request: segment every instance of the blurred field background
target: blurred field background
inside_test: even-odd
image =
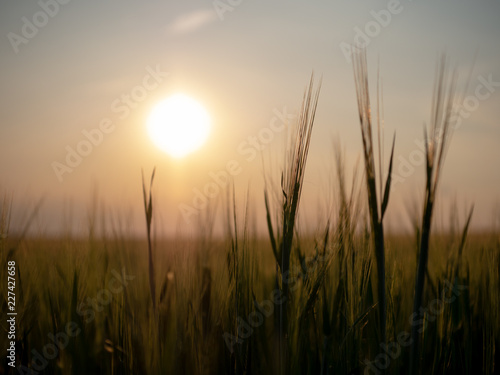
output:
[[[237,230],[229,223],[227,234],[221,238],[205,237],[194,240],[157,241],[154,254],[157,309],[153,309],[150,292],[146,240],[129,240],[123,232],[112,238],[102,238],[94,232],[87,240],[75,238],[53,239],[35,238],[17,242],[15,238],[3,239],[1,243],[1,266],[6,269],[6,260],[15,260],[17,265],[18,361],[27,366],[33,359],[32,349],[42,353],[44,346],[50,343],[47,334],[60,332],[69,321],[77,322],[83,331],[47,365],[42,374],[265,374],[278,373],[277,332],[275,325],[279,305],[274,305],[274,312],[240,344],[235,344],[231,353],[224,339],[224,332],[238,337],[237,316],[245,320],[252,311],[259,311],[255,304],[268,299],[276,285],[276,266],[269,241],[253,235],[250,217]],[[373,263],[368,235],[350,233],[337,216],[331,223],[331,233],[325,244],[333,250],[325,272],[322,263],[314,265],[314,258],[325,246],[324,233],[297,240],[291,262],[298,266],[305,258],[310,260],[300,267],[315,267],[297,280],[298,288],[293,292],[290,307],[294,319],[290,334],[291,373],[364,373],[364,359],[373,360],[382,350],[377,339],[372,276]],[[421,359],[424,373],[467,374],[498,373],[500,334],[500,231],[469,235],[463,253],[459,256],[460,233],[433,237],[429,262],[429,282],[425,294],[425,302],[441,298],[445,280],[466,287],[454,302],[448,305],[427,325]],[[417,249],[414,236],[389,236],[387,240],[388,342],[394,341],[399,332],[409,332]],[[82,311],[92,309],[86,298],[96,299],[99,291],[105,288],[113,269],[121,271],[123,267],[135,277],[121,293],[113,294],[110,304],[100,304],[102,311],[95,310],[95,319],[85,323],[86,314],[79,315],[75,304],[85,303]],[[391,361],[388,373],[406,373],[408,368],[408,348],[402,348],[401,355]],[[2,317],[7,312],[6,298],[2,295]],[[9,373],[4,354],[0,371]],[[245,211],[242,207],[236,214],[241,221]],[[2,335],[2,347],[6,346],[6,335]],[[458,273],[452,274],[457,265]]]
[[[407,214],[414,227],[411,234],[397,234],[383,229],[382,221],[389,199],[392,156],[387,161],[377,156],[374,140],[377,133],[368,100],[366,63],[360,57],[355,70],[363,144],[364,166],[347,181],[341,146],[336,147],[332,161],[336,179],[330,190],[334,199],[327,219],[312,230],[302,230],[296,223],[318,91],[313,91],[313,78],[306,93],[282,172],[274,171],[274,182],[270,182],[261,196],[266,206],[266,217],[255,217],[250,199],[240,204],[230,186],[220,200],[201,211],[195,237],[159,238],[156,228],[154,174],[143,177],[142,198],[145,212],[144,237],[137,239],[128,233],[125,216],[120,222],[103,214],[96,199],[89,210],[86,236],[9,235],[9,223],[13,208],[8,194],[3,200],[1,218],[1,268],[6,269],[7,261],[16,261],[17,341],[17,370],[10,369],[4,356],[0,373],[91,374],[351,374],[407,373],[436,374],[494,374],[499,372],[500,324],[500,229],[494,221],[489,232],[468,231],[472,210],[465,211],[459,202],[451,206],[450,212],[439,212],[440,221],[426,222],[426,213],[439,195],[433,189],[435,167],[442,166],[439,155],[445,141],[428,138],[426,199]],[[433,130],[446,128],[449,118],[446,95],[443,99],[435,98]],[[438,72],[436,91],[452,93],[448,88],[444,70]],[[63,337],[69,322],[77,325],[74,337]],[[214,234],[215,217],[223,221],[223,234]],[[257,232],[257,222],[267,223],[268,237]],[[5,287],[2,292],[2,317],[7,315]],[[25,222],[26,233],[36,214],[36,208]],[[417,337],[416,346],[409,346],[409,340]],[[422,300],[413,300],[420,290]],[[8,345],[3,334],[2,345]]]

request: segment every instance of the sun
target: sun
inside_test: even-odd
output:
[[[176,158],[181,158],[195,151],[203,145],[207,139],[210,131],[210,118],[204,107],[195,100],[183,94],[176,94],[160,102],[154,107],[149,116],[147,122],[147,128],[150,137],[157,147]]]

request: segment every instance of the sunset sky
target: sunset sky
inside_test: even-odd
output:
[[[26,1],[4,0],[0,5],[0,86],[3,94],[0,103],[0,192],[14,196],[13,227],[20,226],[39,198],[45,198],[34,231],[56,233],[69,224],[76,231],[87,226],[87,214],[95,191],[108,214],[119,219],[137,233],[143,233],[141,167],[148,177],[155,165],[157,174],[153,191],[165,233],[196,231],[196,218],[204,213],[194,214],[189,223],[184,218],[179,205],[193,206],[195,195],[225,170],[232,169],[238,196],[245,196],[248,188],[257,222],[263,221],[263,162],[279,183],[279,165],[286,136],[282,121],[298,111],[312,71],[322,86],[307,168],[301,212],[303,219],[324,218],[334,192],[334,146],[339,138],[345,153],[349,171],[361,155],[361,141],[352,68],[347,46],[366,41],[372,88],[376,87],[377,66],[383,83],[386,161],[393,132],[397,134],[394,171],[400,178],[388,209],[389,228],[408,229],[406,207],[423,194],[424,170],[419,158],[423,124],[429,122],[435,70],[440,53],[445,52],[458,70],[462,87],[473,67],[460,124],[454,134],[445,165],[438,206],[445,206],[456,198],[462,223],[467,206],[475,203],[474,228],[490,226],[496,206],[500,208],[500,3],[496,1],[295,1],[231,0],[209,1],[114,1],[52,0]],[[183,159],[174,159],[156,146],[147,134],[147,117],[158,102],[176,93],[182,93],[202,104],[211,118],[211,130],[205,145]],[[68,149],[75,150],[88,134],[96,134],[95,129],[101,131],[90,151],[64,173],[55,173],[54,163],[67,165]],[[263,151],[253,149],[249,138],[272,134]],[[226,193],[218,192],[210,201],[223,200]],[[448,209],[442,208],[438,214],[448,221]]]

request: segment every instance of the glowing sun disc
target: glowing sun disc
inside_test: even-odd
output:
[[[181,158],[196,150],[202,146],[208,137],[210,129],[210,119],[208,114],[204,108],[198,102],[187,96],[182,94],[176,94],[162,101],[155,106],[151,112],[147,121],[147,128],[150,137],[157,147],[176,158]]]

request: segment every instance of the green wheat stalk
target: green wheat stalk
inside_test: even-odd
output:
[[[380,206],[377,194],[377,176],[375,164],[375,154],[372,130],[372,120],[368,80],[368,72],[366,54],[365,50],[363,49],[353,53],[355,57],[353,61],[354,69],[354,78],[355,82],[359,117],[363,147],[363,154],[365,169],[366,185],[368,196],[369,214],[374,243],[377,271],[377,278],[379,321],[382,342],[386,342],[386,313],[387,307],[385,287],[385,259],[383,218],[387,208],[390,194],[392,168],[395,142],[395,135],[393,138],[392,147],[387,175],[382,202]],[[378,115],[378,138],[379,150],[378,154],[379,162],[379,179],[380,193],[382,190],[382,178],[381,171],[382,159],[380,143],[380,118]],[[377,99],[380,100],[380,92],[378,89]]]

